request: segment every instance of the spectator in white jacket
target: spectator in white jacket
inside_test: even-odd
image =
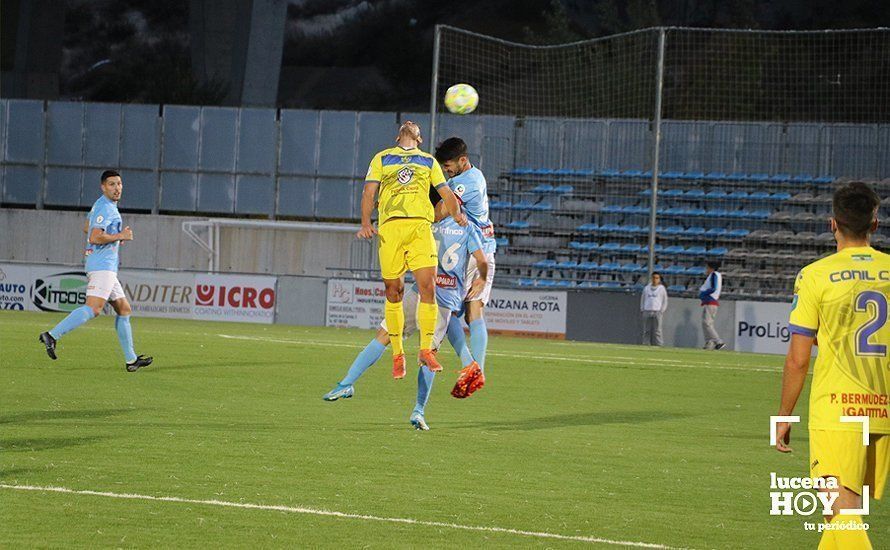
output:
[[[650,284],[644,287],[641,298],[641,309],[643,325],[642,343],[646,345],[663,346],[662,324],[663,316],[668,304],[668,295],[665,287],[662,283],[660,273],[653,272]]]

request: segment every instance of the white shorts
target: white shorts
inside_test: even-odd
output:
[[[87,272],[88,283],[86,295],[101,298],[107,301],[114,301],[125,297],[123,289],[117,277],[117,273],[109,270]]]
[[[481,301],[484,307],[489,301],[495,273],[495,257],[494,253],[486,253],[485,256],[487,260],[488,269],[485,287],[480,294],[473,298],[465,301]],[[479,278],[479,270],[478,272],[475,256],[471,255],[467,265],[466,278],[465,278],[468,291],[473,281]]]
[[[402,301],[404,313],[405,321],[403,333],[403,337],[410,337],[417,329],[417,308],[419,304],[419,294],[411,288],[406,288]],[[438,350],[445,337],[448,325],[452,312],[445,308],[439,306],[438,311],[438,317],[433,339],[433,349]],[[379,325],[382,329],[387,330],[386,322],[384,318]]]

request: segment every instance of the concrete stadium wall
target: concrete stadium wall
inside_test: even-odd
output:
[[[220,228],[220,272],[229,272],[290,275],[332,276],[330,268],[347,267],[350,255],[356,245],[354,236],[348,233],[242,228]],[[0,260],[41,263],[82,264],[85,238],[83,230],[87,212],[13,209],[0,209]],[[201,218],[124,213],[123,220],[134,230],[134,239],[121,249],[121,264],[123,268],[170,269],[179,270],[207,270],[209,256],[182,231],[182,222]]]

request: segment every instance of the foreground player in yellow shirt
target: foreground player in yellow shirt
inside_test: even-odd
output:
[[[406,370],[403,343],[404,317],[402,298],[404,291],[403,276],[408,269],[414,274],[420,297],[417,312],[417,323],[420,334],[420,361],[435,373],[442,369],[431,348],[438,312],[435,295],[436,268],[438,261],[436,245],[431,228],[435,212],[429,198],[432,187],[438,192],[452,217],[460,226],[466,226],[467,221],[454,194],[447,185],[441,167],[433,156],[418,149],[422,139],[419,126],[408,120],[399,129],[396,146],[382,151],[373,157],[366,175],[362,198],[362,228],[357,234],[358,238],[369,239],[378,233],[381,273],[385,284],[386,300],[384,315],[393,351],[393,377],[404,378]],[[371,215],[377,198],[379,230],[371,224]]]
[[[818,352],[810,395],[809,417],[811,478],[837,478],[840,493],[832,508],[833,514],[825,519],[834,524],[863,523],[859,515],[839,515],[839,509],[862,509],[864,484],[875,499],[880,499],[885,488],[890,467],[890,352],[890,324],[888,320],[888,302],[890,298],[890,256],[869,247],[870,235],[877,230],[880,200],[876,193],[864,183],[852,182],[838,189],[833,196],[833,215],[830,222],[837,244],[837,253],[812,263],[802,269],[797,277],[789,327],[792,335],[785,364],[779,415],[791,415],[805,382],[813,344],[818,341]],[[859,529],[826,529],[821,540],[819,549],[872,549],[866,530]],[[779,423],[777,427],[777,450],[789,453],[790,423]],[[862,423],[841,422],[841,416],[865,416],[869,418],[869,446],[863,445]]]

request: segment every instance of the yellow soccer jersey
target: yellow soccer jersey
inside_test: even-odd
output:
[[[890,433],[890,419],[888,415],[890,394],[890,323],[888,319],[888,302],[890,298],[890,256],[868,247],[846,249],[810,264],[801,270],[797,278],[789,328],[794,333],[817,337],[818,351],[810,397],[810,429],[860,431],[861,423],[840,423],[840,416],[869,416],[871,433]]]
[[[447,182],[440,166],[433,156],[416,148],[407,149],[397,146],[382,151],[373,157],[367,173],[366,182],[380,182],[378,201],[379,225],[391,218],[422,218],[432,223],[434,219],[434,210],[429,197],[429,187],[439,188]]]

